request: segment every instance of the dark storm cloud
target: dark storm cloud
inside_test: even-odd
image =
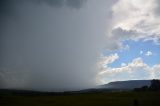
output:
[[[85,1],[86,3],[86,0],[66,0],[66,4],[71,7],[76,8],[80,8],[82,6]]]
[[[30,3],[28,2],[33,3],[38,5],[45,4],[46,4],[50,6],[58,8],[63,6],[67,6],[68,7],[77,9],[81,8],[81,6],[88,0],[0,0],[0,14],[1,18],[3,16],[13,16],[16,10],[15,10],[17,5],[20,5],[24,3]]]
[[[65,5],[72,8],[77,8],[77,9],[80,8],[86,2],[86,0],[36,0],[36,2],[34,0],[31,0],[36,3],[37,2],[37,3],[45,3],[51,5],[51,6],[56,6],[56,7],[64,6]]]
[[[59,7],[63,5],[64,5],[65,1],[66,0],[29,0],[34,3],[39,3],[37,4],[41,3],[45,3],[51,6],[54,6]]]
[[[13,7],[12,7],[15,2],[13,1],[15,0],[0,0],[0,18],[3,16],[9,16],[7,15],[12,14],[13,10],[12,11]]]
[[[24,0],[9,0],[5,1],[1,1],[1,15],[3,19],[1,17],[0,32],[0,86],[3,88],[16,88],[46,90],[52,90],[77,89],[90,87],[96,85],[96,77],[98,70],[96,66],[97,61],[102,49],[104,48],[106,40],[105,41],[106,27],[106,23],[109,24],[109,19],[110,12],[109,7],[113,3],[105,0],[98,1],[96,0],[91,0],[86,2],[86,5],[82,6],[86,1],[80,0],[43,0],[45,1],[39,0],[32,1]],[[14,16],[14,19],[10,18]],[[76,8],[76,10],[72,8]]]

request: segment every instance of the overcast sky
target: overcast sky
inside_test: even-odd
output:
[[[0,88],[14,88],[23,89],[46,90],[57,91],[70,90],[74,90],[88,88],[107,83],[111,81],[123,80],[146,79],[160,78],[160,4],[159,0],[0,0]]]

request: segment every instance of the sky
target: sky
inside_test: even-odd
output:
[[[151,79],[160,79],[160,8],[160,4],[159,0],[1,0],[0,3],[0,76],[0,88],[28,89],[35,90],[55,91],[76,90],[94,87],[98,85],[105,84],[112,81],[132,80]]]

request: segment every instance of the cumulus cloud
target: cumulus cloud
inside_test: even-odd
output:
[[[109,46],[107,49],[111,50],[111,51],[116,49],[121,50],[119,49],[124,49],[126,45],[123,44],[123,41],[130,40],[138,41],[138,40],[142,41],[146,41],[150,40],[154,42],[154,44],[159,45],[160,41],[160,21],[159,23],[160,17],[158,13],[159,11],[158,9],[160,4],[159,4],[158,0],[118,0],[112,7],[112,24],[111,28],[108,32],[108,39],[110,39],[112,45],[110,49]],[[98,77],[97,76],[98,81],[105,83],[108,82],[118,80],[140,79],[157,78],[154,74],[158,72],[156,67],[160,66],[158,65],[150,66],[143,62],[142,58],[137,58],[132,60],[132,62],[128,63],[123,63],[122,62],[121,67],[116,68],[110,67],[107,63],[100,66],[100,71]],[[140,51],[140,54],[145,54],[143,55],[149,56],[153,54],[150,50],[145,53],[142,51]],[[103,63],[105,58],[100,61]],[[145,6],[144,4],[145,1]],[[113,62],[115,61],[110,61]]]
[[[113,54],[109,55],[111,56],[104,56],[102,55],[100,59],[102,60],[99,62],[98,61],[98,65],[101,70],[105,70],[107,67],[107,65],[112,63],[118,59],[119,57],[117,53]]]
[[[151,69],[151,78],[158,79],[159,79],[160,74],[159,69],[160,71],[160,64],[156,64],[158,65],[154,65]]]
[[[150,51],[147,51],[145,54],[144,51],[141,50],[139,54],[141,55],[144,54],[146,56],[150,56],[154,54]]]
[[[158,74],[160,69],[160,65],[159,64],[152,66],[150,66],[143,62],[142,58],[139,57],[134,59],[133,58],[132,62],[128,63],[129,64],[124,64],[124,63],[121,65],[122,66],[117,68],[109,67],[107,63],[105,69],[101,70],[97,76],[97,80],[101,81],[101,83],[106,83],[112,81],[123,80],[127,80],[144,79],[148,79],[159,78],[159,74]]]
[[[14,18],[18,15],[17,13],[18,5],[30,4],[30,5],[34,4],[44,6],[42,5],[46,5],[45,4],[50,6],[54,8],[61,8],[65,6],[70,8],[73,9],[80,9],[85,3],[86,5],[87,0],[1,0],[0,3],[0,18],[5,17],[13,17],[11,18],[15,17]]]
[[[137,40],[145,41],[152,40],[155,44],[159,45],[160,37],[160,22],[159,24],[160,17],[158,13],[156,12],[159,7],[159,4],[156,2],[159,0],[137,0],[139,1],[131,0],[118,0],[112,7],[112,27],[109,31],[109,39],[112,39],[112,46],[111,50],[116,49],[123,49],[127,45],[123,45],[122,41],[130,40],[139,41]],[[127,63],[123,63],[120,65],[122,66],[117,68],[109,67],[108,64],[105,64],[105,67],[101,68],[100,67],[101,71],[98,76],[101,81],[101,82],[105,83],[114,80],[121,80],[138,79],[142,79],[155,78],[151,75],[154,75],[157,66],[149,66],[145,63],[143,62],[142,58],[135,58],[137,59],[133,59],[131,63],[125,64]],[[153,55],[151,51],[148,51],[145,53],[142,52],[144,51],[140,51],[140,54],[143,54],[147,56]],[[145,1],[145,6],[144,4]],[[113,47],[114,44],[114,49]]]
[[[119,0],[119,1],[115,3],[112,7],[112,28],[110,31],[110,37],[113,39],[117,39],[112,41],[114,41],[114,45],[118,48],[115,49],[122,49],[124,45],[121,42],[125,40],[142,40],[144,41],[151,40],[156,43],[154,44],[159,44],[160,40],[160,21],[159,23],[160,18],[159,14],[155,12],[157,8],[159,8],[158,0],[137,0],[139,1],[131,0]],[[144,4],[145,1],[145,6]]]

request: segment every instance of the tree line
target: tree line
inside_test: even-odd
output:
[[[152,82],[151,83],[150,86],[147,86],[147,85],[140,88],[134,88],[134,91],[160,91],[160,80],[154,79],[150,81]]]

